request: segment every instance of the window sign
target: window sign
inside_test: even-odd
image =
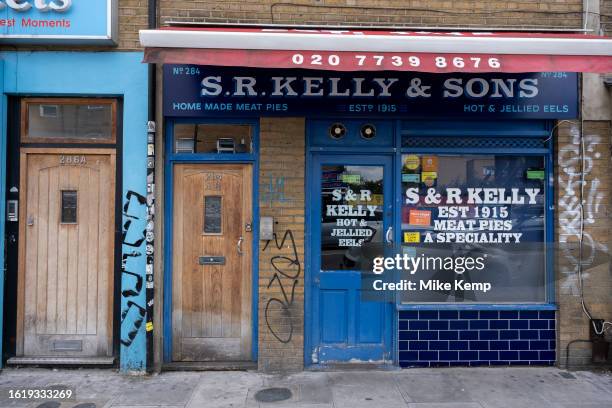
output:
[[[0,0],[0,43],[31,43],[54,44],[115,44],[117,37],[118,0]]]
[[[321,244],[321,270],[354,270],[359,268],[359,262],[362,257],[362,248],[367,243],[382,243],[383,215],[383,166],[355,166],[327,165],[322,167],[321,203],[322,207]]]
[[[414,258],[422,258],[419,270],[409,278],[419,282],[413,290],[401,292],[403,302],[465,302],[470,303],[545,302],[546,255],[545,228],[545,180],[544,158],[539,156],[479,155],[410,155],[402,155],[402,208],[401,213],[402,251]]]

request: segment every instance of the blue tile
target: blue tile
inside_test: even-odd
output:
[[[549,327],[547,328],[554,330],[556,327],[556,321],[554,320],[549,320]]]
[[[503,319],[518,319],[519,315],[519,312],[517,311],[500,311],[500,318]]]
[[[521,330],[520,333],[520,339],[538,339],[540,334],[539,331],[535,330]]]
[[[456,361],[451,361],[450,364],[450,366],[455,367],[464,367],[466,366],[470,364],[466,362]]]
[[[556,355],[555,351],[540,351],[540,360],[548,360],[552,361],[556,360]]]
[[[548,329],[549,320],[530,320],[529,323],[529,329]]]
[[[428,322],[426,321],[410,321],[409,324],[409,329],[412,330],[427,330],[428,328]]]
[[[400,361],[413,360],[418,360],[418,352],[414,351],[400,351],[399,354],[399,359]]]
[[[479,351],[479,359],[482,360],[498,360],[499,358],[499,352],[497,351]]]
[[[513,366],[527,366],[529,365],[529,361],[512,361],[510,364]]]
[[[449,350],[468,350],[469,346],[469,343],[466,341],[450,341],[449,344]]]
[[[430,367],[449,367],[450,365],[450,363],[449,362],[437,361],[433,361],[430,363]]]
[[[439,312],[439,318],[442,319],[458,319],[459,317],[459,313],[458,311],[446,310],[442,310],[440,311]]]
[[[511,320],[510,323],[510,329],[528,329],[528,326],[529,324],[527,320]]]
[[[538,319],[539,315],[538,311],[526,310],[521,310],[519,314],[521,320],[522,319]]]
[[[530,341],[530,350],[549,350],[549,341],[544,340],[541,340],[537,341]]]
[[[492,361],[489,363],[493,366],[505,366],[509,365],[509,361],[497,360],[499,361]]]
[[[469,345],[469,349],[472,350],[489,350],[489,342],[487,341],[471,341]]]
[[[436,351],[420,351],[419,354],[419,360],[424,361],[438,360],[438,352]]]
[[[418,331],[400,331],[399,334],[399,340],[414,340],[418,339]]]
[[[470,320],[470,330],[477,330],[488,329],[488,321],[484,320]]]
[[[434,320],[429,322],[429,329],[432,330],[448,330],[449,328],[449,322],[444,320]]]
[[[518,330],[503,330],[501,331],[500,332],[500,339],[509,339],[507,340],[517,339],[519,338],[519,334]]]
[[[490,329],[494,329],[498,330],[503,329],[505,330],[509,328],[509,321],[507,320],[491,320],[490,323]]]
[[[548,347],[552,350],[556,350],[556,340],[550,340],[549,343],[550,343],[550,347]]]
[[[459,354],[459,358],[460,360],[469,361],[476,361],[478,358],[478,352],[476,351],[460,351]]]
[[[439,339],[442,340],[458,340],[458,332],[456,331],[440,331],[439,334]]]
[[[398,348],[400,351],[407,350],[408,350],[408,342],[406,341],[399,341],[398,344]]]
[[[470,367],[477,367],[490,365],[488,361],[470,361],[469,363]]]
[[[419,311],[419,319],[438,319],[438,311],[436,310],[423,310]]]
[[[539,338],[543,340],[555,340],[556,338],[556,334],[555,330],[541,330],[539,334],[540,335]]]
[[[458,355],[460,354],[456,351],[440,351],[439,354],[439,359],[441,360],[456,361],[459,359]]]
[[[408,330],[408,321],[402,320],[400,320],[398,325],[398,329],[401,331],[402,330]]]
[[[418,367],[425,368],[429,367],[429,363],[427,362],[416,361],[412,360],[407,360],[409,361],[401,361],[399,365],[403,368],[414,367]]]
[[[486,310],[488,311],[480,311],[480,319],[498,319],[499,317],[499,311],[492,311]]]
[[[495,330],[483,330],[479,332],[480,340],[498,340],[499,336],[499,331]]]
[[[469,323],[468,321],[464,320],[458,320],[456,321],[450,321],[450,329],[453,330],[461,330],[468,329]]]
[[[462,340],[477,340],[478,338],[478,332],[476,331],[461,331],[459,334],[459,338]]]
[[[438,332],[436,331],[420,331],[419,334],[419,340],[437,340],[438,338]]]
[[[428,348],[428,342],[424,341],[411,341],[410,340],[408,349],[411,350],[427,350]]]
[[[429,342],[429,349],[432,350],[448,350],[449,346],[449,342],[447,341],[433,341]]]
[[[528,350],[529,348],[529,342],[527,341],[510,341],[510,349],[513,350]]]
[[[518,360],[519,356],[518,351],[501,351],[500,350],[499,355],[500,360]]]
[[[462,310],[464,311],[460,311],[459,315],[461,319],[478,319],[478,315],[479,315],[478,311],[466,310]]]
[[[399,319],[418,319],[418,311],[414,310],[409,310],[411,311],[400,311],[399,314]]]
[[[555,311],[549,310],[545,311],[539,311],[539,318],[542,319],[555,319]]]
[[[519,354],[521,360],[536,360],[539,358],[539,354],[538,351],[520,351]]]
[[[493,350],[509,350],[509,341],[491,341],[490,344],[490,349]]]

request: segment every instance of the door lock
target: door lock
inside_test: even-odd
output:
[[[252,232],[252,222],[251,224],[250,222],[245,224],[245,231],[248,232]]]

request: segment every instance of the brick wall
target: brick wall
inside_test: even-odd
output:
[[[577,269],[578,265],[578,239],[580,232],[579,212],[580,170],[580,123],[575,123],[563,123],[559,128],[557,144],[556,183],[556,228],[559,247],[557,255],[556,276],[557,280],[559,364],[565,365],[565,352],[568,342],[577,339],[589,339],[588,320],[583,313],[580,301]],[[585,160],[585,170],[584,207],[585,221],[583,255],[584,297],[593,317],[608,320],[612,319],[612,282],[608,252],[610,236],[609,212],[610,196],[610,121],[584,122]],[[570,363],[574,365],[590,364],[591,346],[587,343],[576,343],[571,346]]]
[[[221,2],[212,0],[182,0],[179,8],[176,1],[168,0],[160,0],[160,21],[164,23],[171,20],[179,21],[251,23],[304,24],[327,25],[331,24],[370,25],[446,26],[451,27],[463,26],[476,27],[549,27],[580,28],[582,24],[582,0],[531,1],[527,0],[503,1],[456,0],[389,0],[385,1],[373,0],[301,0],[287,1],[265,0],[230,0]]]
[[[605,35],[612,36],[612,0],[600,0],[600,21],[601,27]]]
[[[260,371],[297,371],[303,369],[304,309],[304,281],[305,183],[305,126],[303,118],[262,118],[260,124],[260,216],[274,216],[276,240],[260,242],[259,267],[259,347],[258,362]]]

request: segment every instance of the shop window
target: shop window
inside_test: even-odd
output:
[[[401,212],[402,252],[425,262],[414,276],[417,282],[424,281],[451,285],[402,292],[402,302],[526,303],[546,301],[546,263],[545,204],[546,184],[543,156],[403,154],[402,159],[401,178],[403,201]],[[464,283],[490,283],[489,291],[482,291],[483,285],[468,286]]]
[[[174,143],[175,153],[214,153],[225,154],[252,153],[252,126],[240,124],[176,124],[174,127]]]
[[[325,165],[322,169],[321,199],[322,211],[321,238],[321,270],[358,270],[363,267],[362,262],[366,255],[362,253],[367,244],[373,243],[383,244],[383,174],[384,170],[382,166],[359,166]]]
[[[102,99],[58,99],[54,98],[44,99],[35,99],[27,98],[22,101],[22,141],[32,143],[114,143],[115,139],[116,107],[115,101]]]
[[[222,196],[204,196],[204,225],[203,232],[206,234],[222,234]]]
[[[61,190],[61,224],[77,224],[77,190]]]

